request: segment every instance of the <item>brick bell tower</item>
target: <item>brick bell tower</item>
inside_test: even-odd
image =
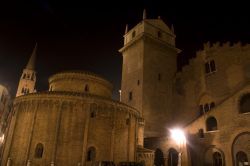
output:
[[[16,95],[16,97],[30,93],[34,93],[36,91],[35,88],[36,79],[35,64],[36,56],[37,46],[37,42],[36,44],[31,55],[27,65],[23,71],[23,72],[20,79]]]
[[[173,81],[177,68],[176,62],[177,54],[180,50],[175,47],[175,36],[173,27],[170,29],[163,21],[160,17],[157,19],[146,19],[146,12],[144,9],[143,14],[143,20],[129,30],[127,25],[124,36],[124,46],[118,51],[122,53],[123,59],[122,74],[121,101],[139,110],[142,114],[145,120],[145,128],[144,137],[156,137],[166,135],[168,125],[171,123],[172,105],[171,101],[173,94],[172,90],[173,88]]]

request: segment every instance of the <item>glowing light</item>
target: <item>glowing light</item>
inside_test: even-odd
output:
[[[171,136],[173,139],[174,140],[179,144],[177,145],[180,145],[186,143],[186,138],[184,132],[180,129],[171,129],[170,132],[171,132]]]

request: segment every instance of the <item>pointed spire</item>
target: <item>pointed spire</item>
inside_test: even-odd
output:
[[[28,64],[27,63],[26,69],[33,70],[35,70],[35,65],[36,55],[37,47],[37,43],[36,43],[30,58]]]
[[[125,35],[128,31],[128,24],[126,24],[125,31]]]
[[[146,19],[146,9],[144,9],[143,12],[143,20]]]

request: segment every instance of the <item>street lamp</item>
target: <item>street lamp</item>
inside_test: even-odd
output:
[[[181,159],[182,151],[182,147],[186,142],[186,138],[184,132],[180,129],[175,128],[177,129],[172,129],[170,130],[172,139],[178,144],[179,151],[178,156],[178,166],[181,166]]]

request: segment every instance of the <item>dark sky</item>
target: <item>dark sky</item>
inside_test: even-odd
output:
[[[48,76],[64,70],[86,70],[94,72],[103,76],[114,84],[114,97],[118,97],[118,90],[120,86],[122,62],[122,57],[118,50],[123,46],[123,36],[126,23],[131,28],[142,20],[142,11],[146,7],[148,18],[156,18],[159,14],[168,26],[174,25],[176,34],[176,46],[184,51],[178,56],[178,65],[179,67],[186,63],[188,58],[193,57],[196,51],[202,48],[203,43],[209,41],[214,42],[218,41],[222,42],[229,41],[234,42],[241,41],[244,43],[250,43],[250,13],[246,4],[227,3],[222,5],[212,1],[203,1],[195,4],[184,4],[180,1],[162,1],[158,0],[146,1],[141,0],[133,1],[120,1],[113,3],[106,1],[95,1],[89,2],[68,0],[68,1],[31,0],[18,2],[12,1],[0,5],[0,83],[8,85],[11,89],[12,94],[15,94],[19,79],[23,69],[28,61],[28,60],[36,41],[38,43],[37,76],[37,89],[40,91],[48,89]]]

